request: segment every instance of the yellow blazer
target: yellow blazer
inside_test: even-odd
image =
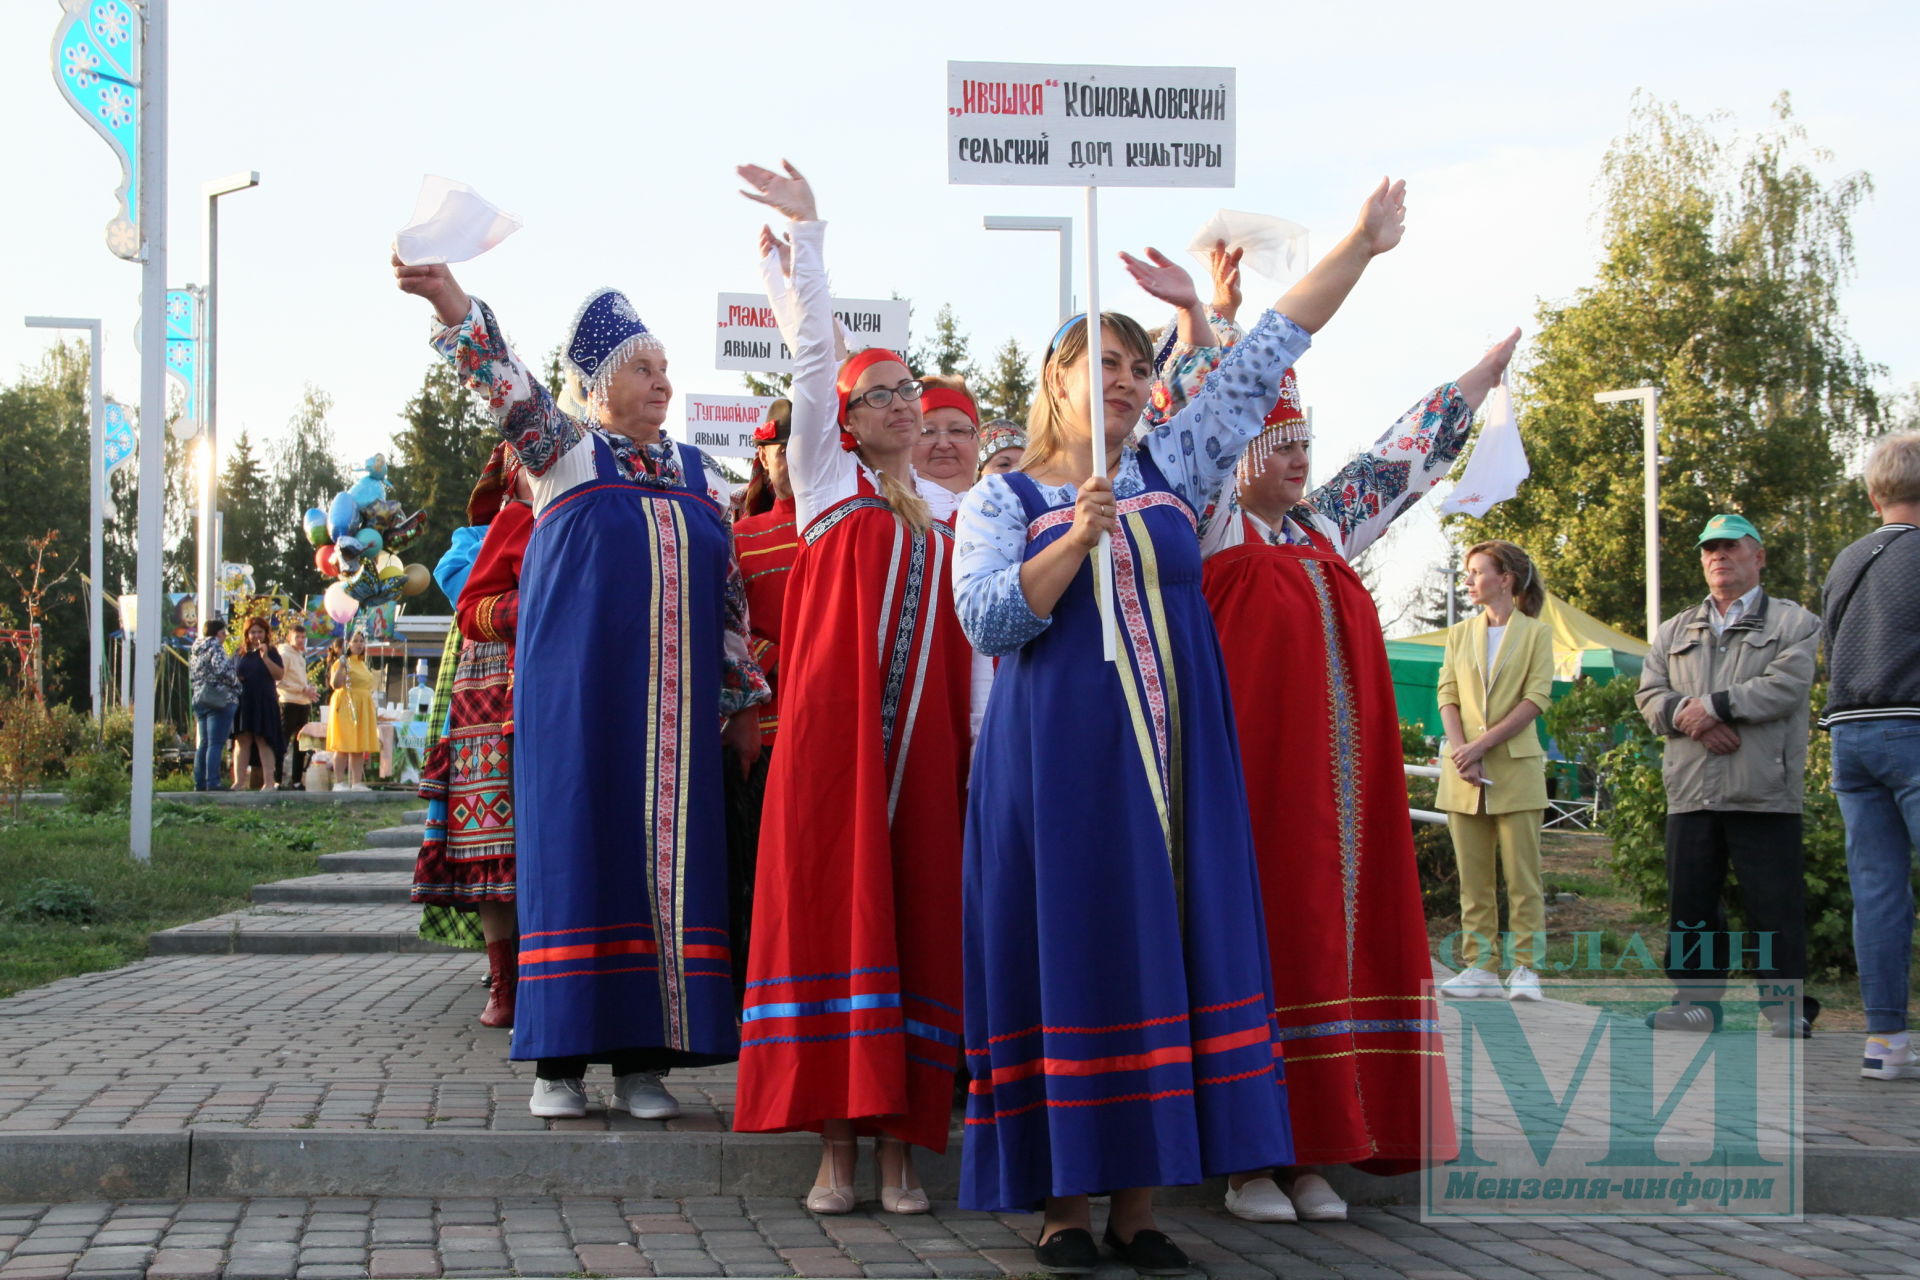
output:
[[[1447,634],[1445,655],[1437,689],[1437,704],[1457,706],[1469,741],[1505,717],[1523,697],[1544,711],[1550,706],[1553,665],[1551,627],[1515,609],[1489,672],[1486,668],[1487,615],[1483,612],[1452,627]],[[1511,738],[1492,747],[1482,759],[1482,771],[1491,784],[1483,789],[1462,779],[1447,756],[1447,744],[1443,745],[1437,804],[1442,811],[1496,814],[1546,809],[1545,752],[1536,728],[1530,725]],[[1484,789],[1485,808],[1479,804]]]

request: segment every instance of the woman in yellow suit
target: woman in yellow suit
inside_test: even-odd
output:
[[[1437,697],[1446,737],[1437,805],[1447,813],[1459,875],[1464,969],[1440,987],[1445,995],[1459,998],[1503,995],[1512,1000],[1542,999],[1537,972],[1545,923],[1540,864],[1540,831],[1547,802],[1544,751],[1532,721],[1549,707],[1553,665],[1550,627],[1537,619],[1546,594],[1538,572],[1526,552],[1506,541],[1485,541],[1467,553],[1465,579],[1469,599],[1483,611],[1449,629]],[[1495,866],[1496,850],[1506,879],[1514,969],[1504,989],[1498,976],[1500,957]]]
[[[375,677],[364,659],[367,644],[364,632],[355,631],[349,639],[346,655],[333,664],[328,680],[332,689],[326,741],[327,748],[342,768],[337,771],[342,781],[342,789],[365,790],[362,780],[366,757],[379,749],[378,728],[373,696]]]

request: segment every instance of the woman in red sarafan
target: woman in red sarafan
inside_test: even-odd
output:
[[[739,171],[769,204],[791,217],[795,368],[787,462],[803,544],[790,574],[783,608],[779,745],[770,774],[761,839],[735,1119],[739,1131],[815,1130],[823,1136],[822,1160],[807,1205],[821,1214],[851,1211],[857,1137],[876,1135],[883,1209],[919,1214],[930,1207],[911,1165],[910,1147],[946,1148],[961,1039],[960,862],[969,743],[970,650],[952,607],[953,494],[914,473],[910,457],[921,436],[920,384],[896,354],[873,348],[847,359],[835,378],[834,322],[822,254],[824,230],[805,179],[747,166]]]
[[[1437,1013],[1426,987],[1432,973],[1410,826],[1398,806],[1405,789],[1397,708],[1375,602],[1349,563],[1446,474],[1466,443],[1475,409],[1501,377],[1518,337],[1517,330],[1456,382],[1433,390],[1327,484],[1306,493],[1310,428],[1290,369],[1276,404],[1206,529],[1204,589],[1221,638],[1238,726],[1274,968],[1275,1026],[1286,1070],[1297,1163],[1288,1170],[1243,1172],[1230,1179],[1227,1208],[1253,1221],[1340,1220],[1347,1207],[1316,1168],[1343,1163],[1383,1176],[1451,1158],[1456,1150]]]
[[[487,947],[490,996],[479,1022],[488,1027],[512,1026],[516,988],[515,843],[511,786],[512,659],[521,569],[533,523],[521,467],[509,446],[497,445],[468,502],[468,519],[488,529],[456,603],[456,625],[462,640],[454,681],[448,729],[435,746],[423,770],[422,792],[443,797],[447,808],[443,838],[424,842],[416,866],[412,902],[477,912]]]

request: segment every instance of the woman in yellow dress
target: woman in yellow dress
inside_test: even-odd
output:
[[[333,754],[343,789],[365,789],[362,779],[367,754],[379,750],[377,723],[373,694],[375,676],[365,661],[366,639],[364,632],[355,631],[349,639],[346,655],[332,665],[329,681],[333,691],[326,740],[327,749]]]

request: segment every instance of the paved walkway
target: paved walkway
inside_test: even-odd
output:
[[[992,1277],[1030,1273],[1036,1217],[968,1213],[943,1205],[922,1218],[860,1213],[829,1219],[810,1216],[792,1199],[711,1197],[682,1200],[542,1198],[188,1200],[0,1206],[0,1280],[401,1280],[406,1277],[615,1276]],[[1656,1280],[1735,1276],[1743,1280],[1920,1275],[1920,1221],[1823,1216],[1781,1226],[1750,1223],[1422,1225],[1410,1208],[1358,1210],[1348,1223],[1272,1226],[1244,1223],[1210,1210],[1163,1209],[1160,1219],[1205,1275],[1219,1279],[1504,1280],[1519,1276]],[[1096,1274],[1099,1280],[1133,1275],[1117,1264]]]

